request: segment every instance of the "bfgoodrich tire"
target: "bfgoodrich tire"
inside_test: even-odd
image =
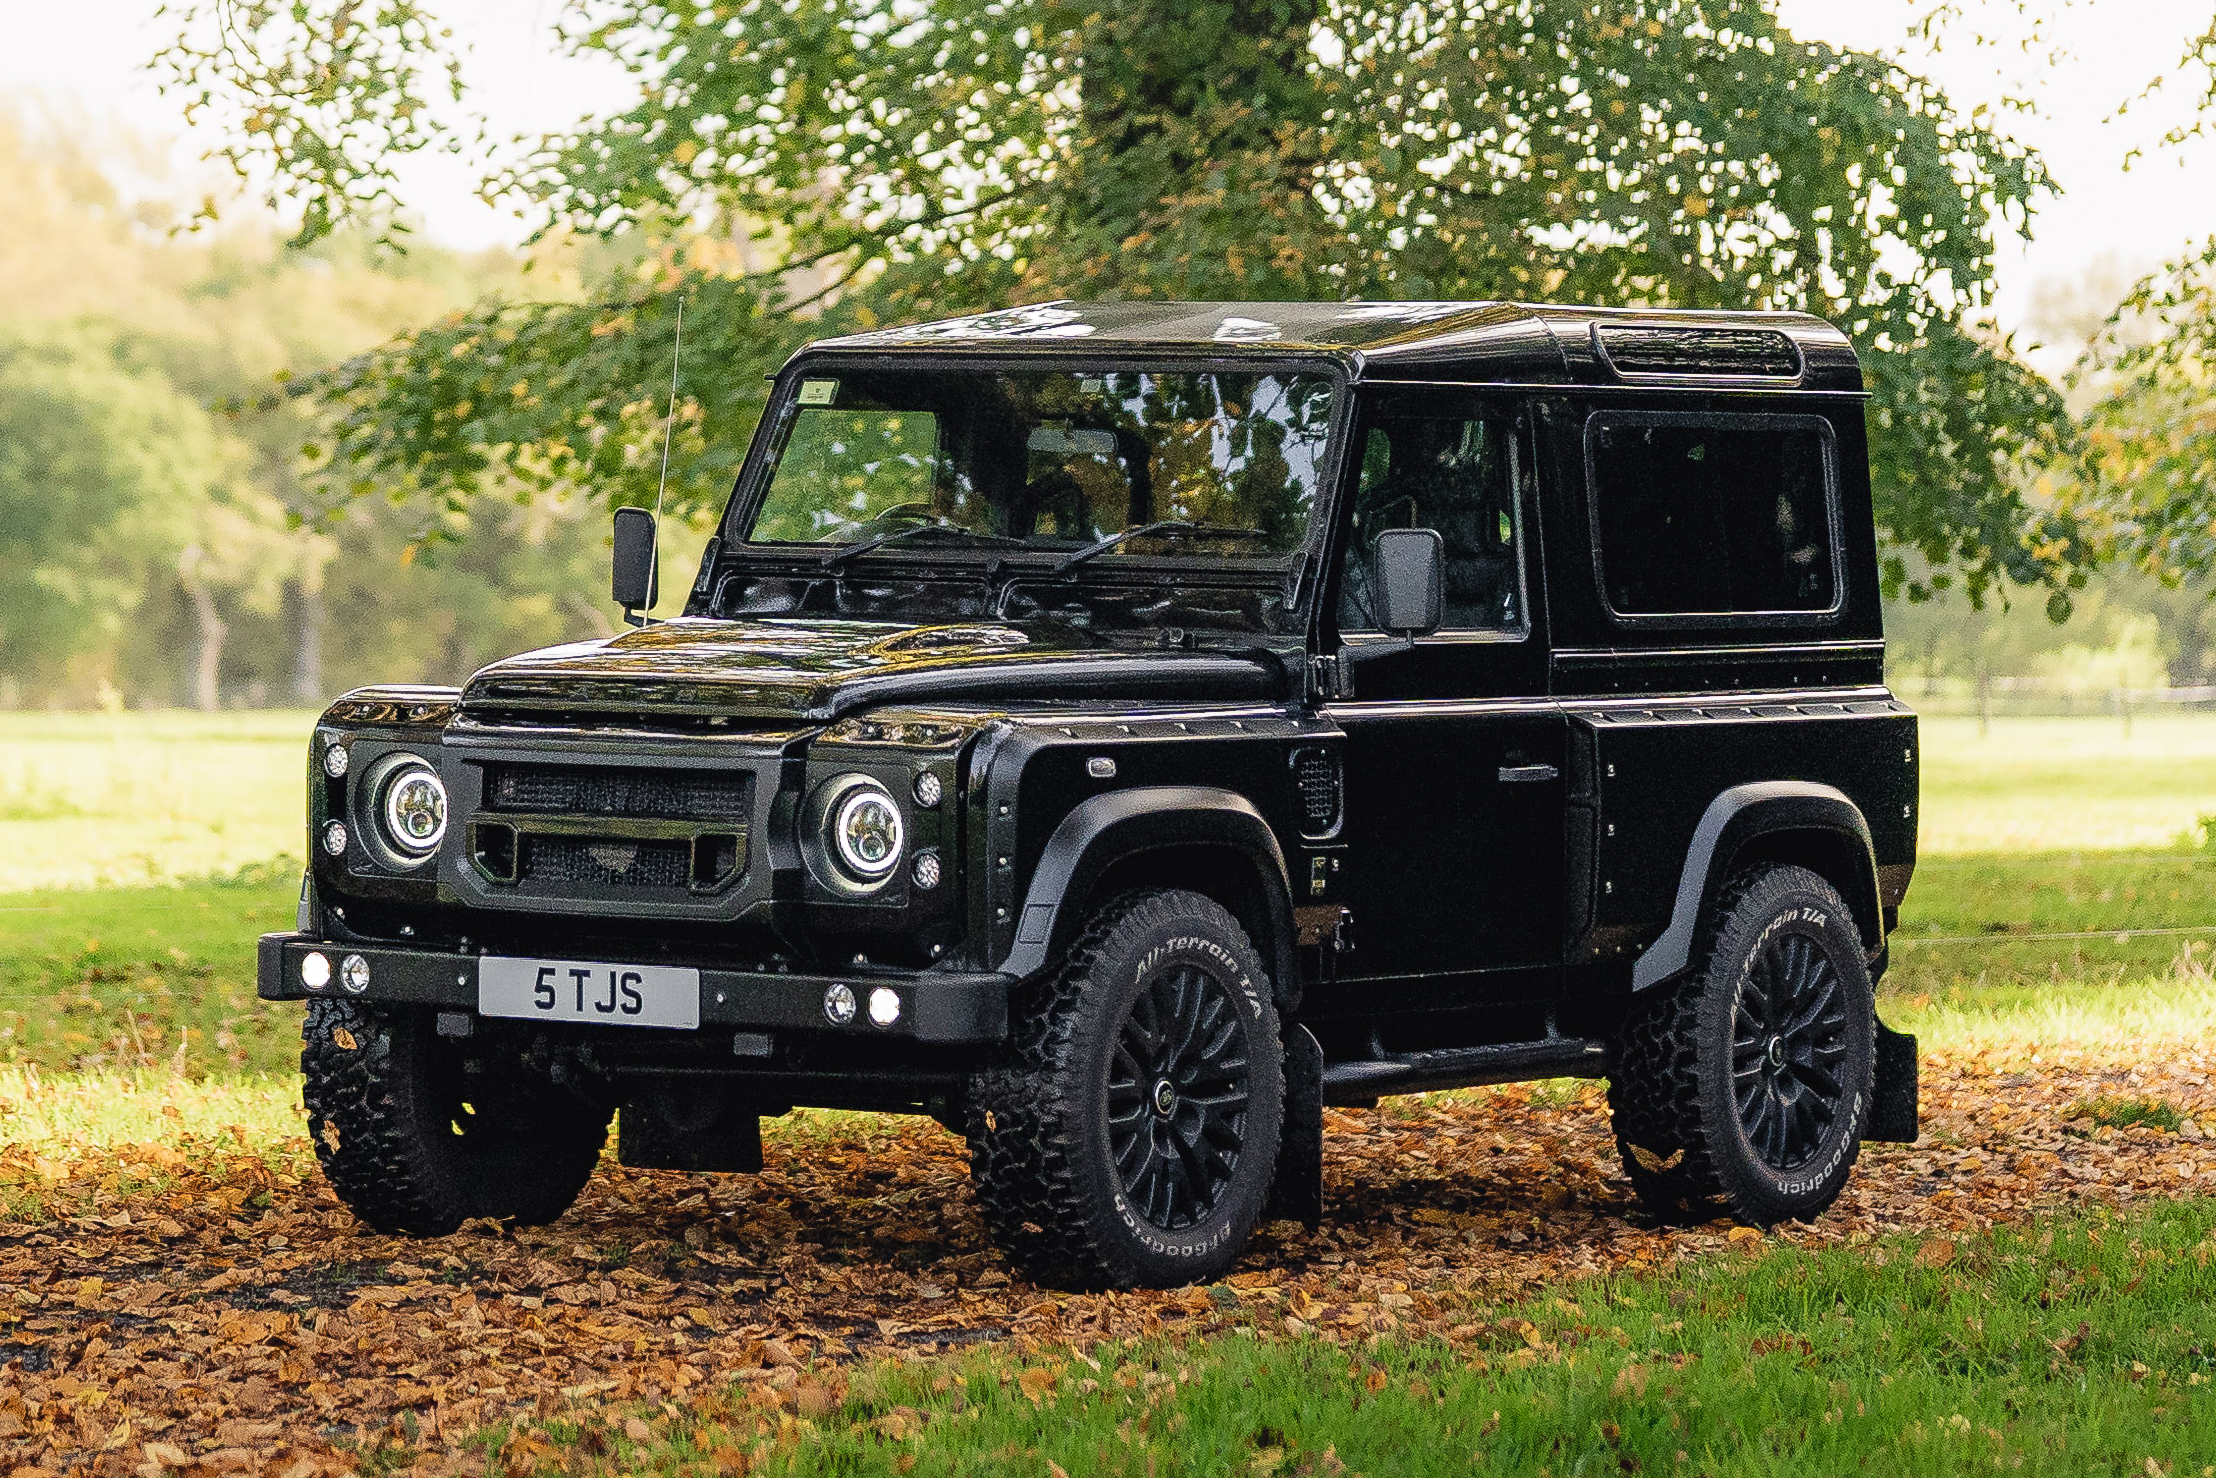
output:
[[[466,1070],[463,1044],[437,1036],[430,1013],[380,1009],[353,1001],[311,1000],[303,1030],[302,1068],[310,1134],[327,1180],[347,1207],[378,1231],[424,1237],[447,1235],[471,1217],[491,1217],[531,1226],[554,1221],[571,1206],[591,1175],[605,1140],[610,1111],[585,1103],[514,1066],[483,1060],[476,1072]]]
[[[1019,1268],[1036,1283],[1069,1288],[1171,1286],[1216,1278],[1235,1261],[1262,1214],[1274,1170],[1283,1111],[1282,1050],[1268,971],[1237,921],[1221,905],[1193,892],[1161,891],[1124,895],[1098,910],[1055,974],[1020,1005],[1009,1050],[972,1079],[967,1112],[973,1176],[988,1227]]]
[[[1667,1219],[1706,1215],[1719,1205],[1744,1222],[1761,1226],[1820,1215],[1837,1198],[1852,1172],[1871,1107],[1875,1022],[1871,980],[1852,912],[1830,883],[1804,868],[1771,865],[1738,874],[1722,890],[1705,921],[1691,973],[1633,1003],[1608,1095],[1623,1165],[1642,1201]]]

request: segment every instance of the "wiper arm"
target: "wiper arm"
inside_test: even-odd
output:
[[[823,557],[819,562],[819,568],[834,572],[860,555],[893,543],[924,535],[959,536],[967,539],[1004,544],[1022,544],[1023,540],[978,533],[947,522],[908,525],[841,548]]]
[[[1169,519],[1146,523],[1100,539],[1069,554],[1046,572],[1050,576],[1058,576],[1134,538],[1172,532],[1187,534],[1250,539],[1264,537],[1263,532],[1257,529],[1214,525],[1178,519]]]

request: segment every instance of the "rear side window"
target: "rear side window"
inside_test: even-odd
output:
[[[1832,428],[1819,416],[1606,412],[1587,422],[1586,449],[1601,586],[1612,612],[1627,617],[1738,614],[1827,614],[1841,607]]]

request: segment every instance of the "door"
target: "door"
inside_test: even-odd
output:
[[[1346,734],[1346,891],[1355,945],[1340,974],[1358,979],[1550,970],[1562,961],[1566,720],[1548,699],[1532,532],[1535,514],[1529,432],[1515,400],[1476,392],[1426,388],[1386,391],[1364,400],[1362,463],[1346,529],[1336,607],[1348,696],[1327,706]],[[1436,528],[1447,549],[1440,631],[1407,645],[1378,632],[1369,610],[1369,550],[1380,530],[1397,527]]]

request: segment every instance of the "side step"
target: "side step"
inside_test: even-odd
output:
[[[1608,1046],[1602,1039],[1552,1037],[1534,1041],[1426,1051],[1326,1063],[1322,1075],[1324,1103],[1331,1106],[1354,1107],[1373,1105],[1377,1097],[1552,1077],[1602,1077],[1608,1069]]]

